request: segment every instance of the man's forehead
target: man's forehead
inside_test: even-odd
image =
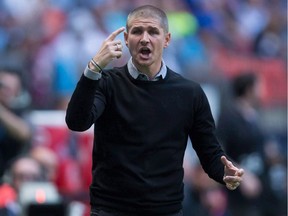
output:
[[[145,26],[146,27],[158,28],[162,28],[161,24],[159,19],[155,18],[136,17],[129,20],[131,21],[128,24],[128,25],[130,28],[133,27],[141,27]]]

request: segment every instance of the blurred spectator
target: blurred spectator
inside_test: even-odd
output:
[[[64,210],[68,216],[84,216],[88,215],[90,208],[88,208],[88,204],[82,202],[68,197],[63,197],[59,190],[55,182],[59,173],[57,173],[58,161],[54,152],[48,148],[38,146],[33,148],[32,148],[29,154],[22,155],[13,160],[7,169],[3,178],[4,182],[0,187],[0,216],[21,216],[28,212],[39,212],[37,213],[31,213],[31,215],[42,215],[42,213],[58,216],[64,216]]]
[[[287,59],[287,27],[287,23],[285,23],[285,19],[283,16],[283,14],[274,9],[275,13],[271,18],[269,22],[265,28],[257,34],[257,37],[255,37],[254,46],[254,51],[258,56],[272,58],[279,58]],[[286,24],[286,28],[284,27]]]
[[[19,72],[13,69],[7,69],[0,69],[0,179],[3,174],[4,170],[7,165],[7,163],[21,152],[24,151],[25,147],[29,142],[31,135],[31,129],[28,123],[25,118],[25,111],[29,104],[29,97],[25,91],[23,87],[22,81]]]
[[[258,125],[258,115],[256,110],[256,106],[259,101],[259,84],[256,76],[251,73],[246,73],[238,76],[232,82],[232,89],[234,96],[231,104],[227,104],[220,114],[218,122],[218,131],[219,137],[227,153],[232,159],[245,168],[245,175],[242,186],[232,194],[233,193],[228,193],[229,197],[229,208],[233,216],[264,216],[261,207],[262,183],[260,179],[263,174],[263,154],[264,136]]]
[[[43,168],[45,172],[45,179],[54,183],[56,183],[57,175],[58,174],[59,162],[58,158],[55,152],[50,149],[50,148],[42,146],[36,146],[31,149],[30,152],[31,157],[33,158],[40,163]]]
[[[245,177],[243,178],[243,182],[239,189],[232,193],[228,192],[229,200],[229,210],[233,216],[269,216],[275,216],[282,215],[276,213],[279,209],[272,206],[267,203],[274,213],[268,214],[266,207],[263,203],[271,190],[269,184],[265,181],[267,174],[266,157],[264,153],[264,149],[267,138],[259,125],[259,117],[258,110],[260,98],[259,81],[254,73],[243,72],[232,80],[232,89],[234,96],[233,100],[224,107],[218,120],[218,131],[219,137],[225,148],[228,155],[241,166],[245,168]],[[285,175],[282,168],[281,180],[279,179],[283,188],[283,178]]]
[[[19,192],[19,190],[24,182],[31,181],[41,181],[46,180],[43,168],[37,161],[29,156],[22,156],[18,158],[11,164],[10,170],[6,173],[6,181],[10,182],[11,186],[15,189],[16,192]]]
[[[265,143],[264,149],[265,157],[265,171],[263,180],[265,184],[264,185],[265,196],[262,204],[265,213],[264,216],[287,216],[287,158],[286,151],[281,150],[281,145],[275,140],[272,139]]]
[[[44,180],[44,173],[42,168],[40,164],[35,160],[28,156],[22,156],[15,159],[15,161],[11,162],[11,166],[6,170],[5,174],[4,183],[0,187],[0,198],[1,202],[0,205],[0,209],[2,209],[3,214],[0,216],[20,216],[22,211],[19,203],[18,202],[18,194],[21,187],[24,183],[29,182],[40,181]]]

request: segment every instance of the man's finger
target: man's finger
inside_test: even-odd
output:
[[[235,190],[240,184],[241,183],[237,182],[233,184],[227,183],[226,186],[229,190]]]
[[[236,175],[241,177],[242,176],[244,175],[244,170],[243,169],[239,169],[236,173]]]
[[[112,33],[108,36],[107,41],[113,41],[117,36],[118,35],[125,30],[125,27],[122,27],[118,29]]]
[[[238,176],[226,176],[223,178],[224,182],[229,183],[241,182],[242,180],[242,178]]]
[[[230,168],[234,167],[233,166],[232,162],[228,160],[225,156],[222,156],[221,159],[222,163],[226,166]]]

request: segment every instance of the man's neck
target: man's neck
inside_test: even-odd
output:
[[[156,64],[147,66],[145,65],[140,65],[134,62],[132,58],[132,61],[134,65],[137,69],[140,72],[145,74],[150,78],[148,79],[153,79],[159,72],[161,68],[162,64],[160,61],[158,64]]]

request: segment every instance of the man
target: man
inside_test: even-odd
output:
[[[23,185],[28,182],[39,182],[44,180],[44,175],[43,170],[40,164],[35,160],[29,156],[25,155],[21,155],[14,159],[8,167],[6,171],[4,176],[5,181],[0,187],[0,216],[12,216],[21,215],[21,205],[19,202],[19,194],[21,190],[24,186]]]
[[[234,216],[238,216],[242,215],[249,216],[265,215],[270,210],[265,207],[271,205],[263,205],[263,197],[272,197],[267,194],[268,189],[264,190],[264,184],[265,158],[263,153],[263,149],[265,145],[265,136],[259,124],[259,117],[257,109],[260,104],[260,81],[255,73],[251,72],[241,71],[238,75],[231,80],[231,91],[233,94],[230,102],[221,112],[219,117],[217,131],[218,137],[225,149],[228,155],[236,162],[245,168],[246,172],[245,176],[245,180],[239,189],[234,193],[228,193],[229,201],[229,211]]]
[[[0,178],[2,177],[3,173],[9,162],[21,153],[29,143],[31,136],[32,132],[31,128],[29,124],[25,119],[24,115],[29,103],[29,97],[25,91],[24,92],[20,74],[17,70],[10,68],[2,68],[0,71]]]
[[[115,39],[125,28],[120,28],[111,34],[103,43],[101,48],[89,63],[77,85],[67,108],[66,121],[69,128],[78,131],[85,131],[94,124],[95,137],[93,150],[92,183],[90,188],[91,210],[91,216],[116,215],[142,215],[151,216],[160,215],[167,216],[182,215],[181,204],[183,197],[183,157],[189,135],[204,169],[210,177],[232,189],[236,189],[239,185],[244,171],[236,167],[226,158],[214,134],[214,123],[206,96],[199,85],[194,82],[186,80],[168,68],[162,58],[163,49],[168,47],[171,35],[168,31],[168,23],[166,15],[162,10],[149,5],[137,8],[130,13],[127,19],[126,30],[124,34],[125,42],[131,54],[131,58],[126,66],[105,70],[101,70],[114,59],[121,57],[123,47],[120,40]]]

